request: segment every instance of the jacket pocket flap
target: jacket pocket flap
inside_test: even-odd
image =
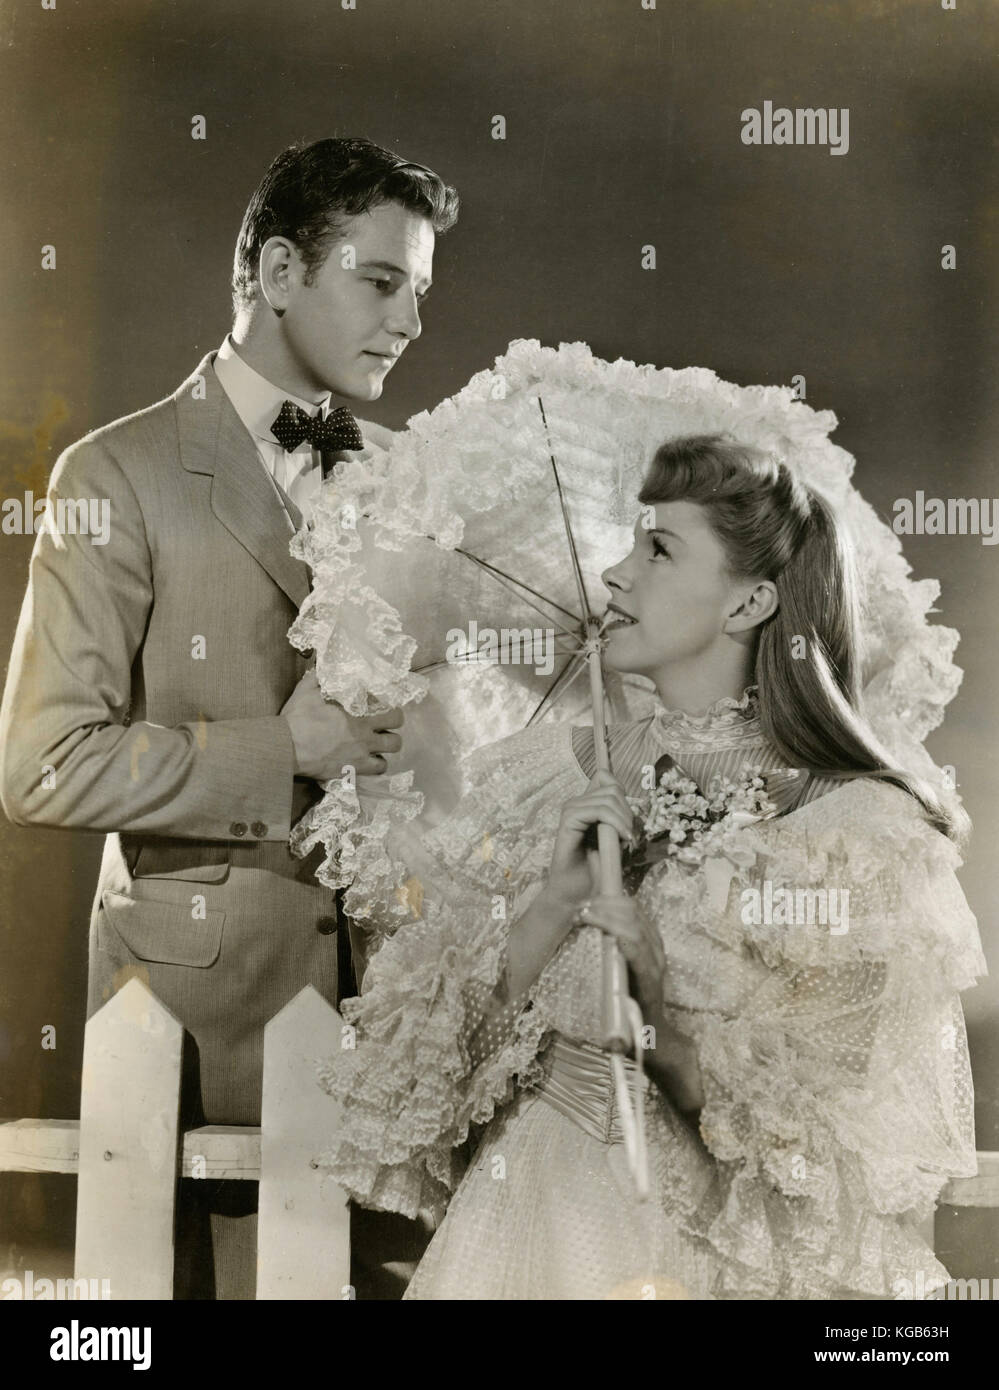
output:
[[[206,968],[213,964],[220,954],[225,910],[206,908],[204,920],[191,918],[192,905],[138,899],[110,890],[103,890],[101,902],[107,919],[132,953],[141,960]]]
[[[230,848],[227,844],[169,839],[144,838],[141,842],[130,866],[133,878],[163,878],[210,882],[221,882],[227,878],[230,870]]]

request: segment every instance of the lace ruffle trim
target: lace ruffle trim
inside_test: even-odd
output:
[[[694,749],[708,748],[715,749],[763,739],[759,716],[758,691],[756,685],[747,687],[741,698],[723,697],[704,711],[696,714],[666,708],[658,698],[654,700],[653,729],[671,749],[687,747]]]
[[[920,1270],[928,1292],[947,1283],[947,1272],[908,1221],[930,1214],[948,1176],[961,1166],[955,1155],[943,1163],[943,1171],[925,1171],[893,1154],[881,1156],[855,1147],[852,1136],[835,1123],[836,1110],[824,1111],[819,1089],[800,1084],[790,1064],[773,1057],[762,1067],[758,1048],[765,1045],[746,1022],[702,1019],[699,1029],[699,1056],[707,1094],[700,1118],[701,1136],[716,1161],[716,1186],[695,1206],[689,1204],[682,1217],[688,1233],[707,1241],[720,1257],[721,1275],[717,1292],[721,1297],[830,1298],[845,1290],[875,1296],[896,1296],[895,1280],[916,1281]],[[969,1150],[967,1171],[974,1171],[973,1156]],[[872,1164],[881,1181],[872,1183]]]
[[[843,889],[850,891],[847,925],[784,924],[739,911],[738,899],[733,902],[740,934],[771,967],[783,960],[807,967],[898,954],[933,963],[940,977],[956,990],[967,989],[988,972],[976,922],[954,875],[963,860],[954,844],[926,823],[909,793],[886,783],[860,778],[782,819],[748,827],[745,842],[759,853],[756,865],[737,876],[741,887],[784,889],[791,893],[838,888],[841,908]],[[830,797],[839,803],[835,817]]]
[[[534,1084],[542,1075],[537,1056],[547,1026],[533,1007],[520,1014],[506,1043],[473,1071],[466,1046],[477,1021],[468,1017],[468,983],[492,989],[504,971],[506,924],[491,921],[488,898],[476,912],[457,913],[445,903],[424,904],[425,916],[394,937],[391,951],[379,952],[370,963],[362,997],[343,1001],[343,1017],[356,1028],[356,1047],[320,1063],[319,1076],[324,1088],[341,1102],[341,1130],[335,1145],[321,1161],[335,1179],[360,1202],[414,1216],[424,1210],[439,1219],[461,1175],[461,1158],[453,1151],[467,1140],[470,1125],[488,1122],[497,1107],[513,1099],[515,1076],[523,1086]],[[486,924],[477,931],[468,929],[473,920]]]

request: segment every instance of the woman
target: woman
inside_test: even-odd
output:
[[[537,726],[473,755],[461,804],[419,844],[398,840],[395,876],[357,885],[347,906],[368,916],[375,949],[360,998],[343,1003],[357,1040],[323,1069],[324,1085],[342,1101],[342,1131],[327,1161],[333,1175],[362,1204],[443,1219],[407,1291],[406,1298],[875,1298],[944,1285],[948,1276],[918,1232],[948,1177],[975,1172],[971,1082],[959,993],[985,971],[976,926],[955,878],[961,811],[890,761],[859,714],[857,636],[847,557],[831,511],[781,464],[718,436],[671,441],[657,451],[640,495],[643,511],[630,555],[603,575],[611,592],[603,657],[608,668],[650,677],[659,697],[652,716],[610,730],[612,774],[596,773],[591,729]],[[742,826],[724,855],[665,855],[648,870],[635,897],[595,896],[588,852],[589,828],[602,821],[633,841],[635,799],[657,781],[665,753],[704,792],[759,768],[775,815]],[[601,1027],[601,940],[609,932],[623,948],[647,1026],[644,1083],[653,1190],[640,1203],[628,1171]],[[785,901],[839,904],[826,919],[770,911],[782,888]],[[474,1127],[479,1139],[466,1172],[462,1150]],[[403,902],[414,918],[393,932]]]

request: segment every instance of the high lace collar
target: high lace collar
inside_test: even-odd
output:
[[[654,701],[653,730],[667,747],[717,749],[733,747],[763,740],[763,734],[759,714],[758,687],[751,685],[745,689],[741,698],[723,697],[701,713],[692,714],[685,711],[668,709],[657,696]]]

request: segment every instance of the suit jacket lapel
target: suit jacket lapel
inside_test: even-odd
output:
[[[179,427],[181,464],[189,471],[212,475],[211,506],[216,517],[248,551],[299,608],[310,591],[309,567],[289,554],[290,531],[288,519],[254,444],[212,370],[214,352],[207,355],[193,374],[175,393]]]

